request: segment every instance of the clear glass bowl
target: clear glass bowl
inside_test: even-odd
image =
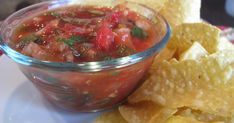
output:
[[[12,34],[16,27],[26,19],[34,16],[41,12],[42,12],[60,7],[77,4],[80,5],[91,5],[103,7],[113,7],[121,2],[114,0],[105,0],[105,3],[100,0],[64,0],[62,1],[52,1],[40,3],[21,10],[13,14],[4,21],[1,27],[1,35],[0,48],[3,52],[6,55],[16,62],[21,70],[25,75],[50,102],[61,108],[76,111],[83,112],[96,111],[113,107],[123,102],[142,82],[143,76],[147,73],[147,69],[150,67],[155,56],[165,45],[167,43],[170,36],[170,28],[167,22],[159,15],[151,9],[139,4],[128,2],[127,5],[130,10],[135,11],[149,19],[153,20],[155,28],[157,31],[157,37],[155,40],[155,45],[148,49],[142,52],[128,56],[107,61],[74,63],[62,63],[46,61],[42,61],[24,55],[17,52],[9,47],[8,44],[11,40]]]

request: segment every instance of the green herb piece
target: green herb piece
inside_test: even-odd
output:
[[[143,39],[147,38],[148,36],[147,32],[140,28],[141,27],[134,26],[131,30],[131,35],[133,35],[133,36],[138,38]]]
[[[70,38],[66,39],[59,39],[62,41],[70,47],[74,46],[75,43],[82,43],[87,41],[88,40],[83,37],[79,36],[71,36]]]
[[[33,42],[38,43],[40,39],[41,40],[43,39],[39,38],[41,37],[34,34],[30,34],[20,39],[19,44],[18,42],[17,47],[22,48],[27,45],[31,42]]]

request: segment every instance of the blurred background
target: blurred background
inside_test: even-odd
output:
[[[230,26],[234,27],[234,16],[232,18],[231,14],[234,15],[234,4],[234,0],[202,0],[201,17],[205,20],[211,23],[211,24],[218,25]],[[230,13],[229,15],[225,10],[225,1],[227,6],[227,7]]]
[[[234,0],[202,0],[201,17],[208,22],[212,24],[217,25],[229,26],[234,27]],[[3,20],[8,16],[15,11],[32,4],[37,3],[43,1],[47,1],[45,0],[0,0],[0,20]],[[225,2],[226,4],[228,9],[229,15],[225,10]],[[231,16],[232,14],[233,16],[233,17]]]

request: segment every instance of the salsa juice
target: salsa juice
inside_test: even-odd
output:
[[[121,103],[144,81],[142,79],[151,64],[153,58],[144,60],[144,62],[135,64],[131,66],[112,70],[97,72],[86,73],[71,71],[44,70],[38,68],[26,67],[19,67],[24,73],[42,93],[48,100],[60,108],[69,110],[74,111],[87,111],[100,110],[104,109],[111,108],[117,104]]]

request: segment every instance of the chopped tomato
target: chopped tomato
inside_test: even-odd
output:
[[[138,14],[132,11],[128,11],[127,18],[132,21],[137,21],[139,18],[139,16],[137,15]]]
[[[113,12],[115,13],[111,14],[110,18],[107,20],[114,26],[116,26],[120,21],[121,16],[122,12],[120,11],[116,12]]]
[[[98,48],[105,51],[109,51],[113,46],[114,40],[114,34],[110,28],[111,27],[109,27],[105,24],[103,24],[99,29],[97,32],[97,34],[95,44],[97,47]]]

